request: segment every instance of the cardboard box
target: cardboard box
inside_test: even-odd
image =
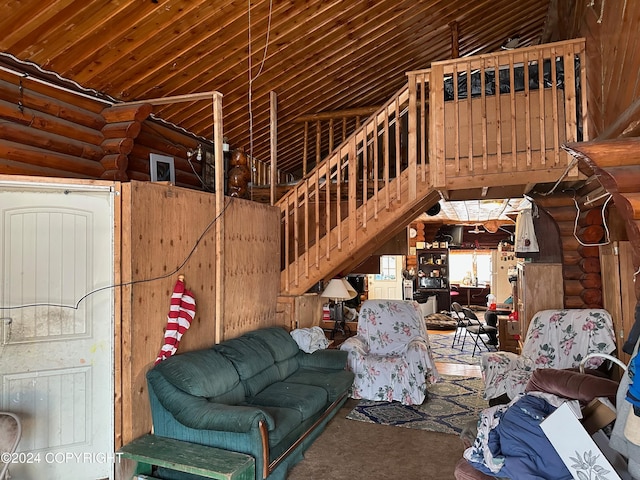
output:
[[[515,337],[516,335],[520,337],[521,331],[520,326],[520,322],[516,321],[508,321],[507,324],[507,334]]]
[[[582,424],[589,435],[591,435],[613,422],[616,418],[616,412],[608,405],[609,401],[604,401],[596,398],[587,405],[582,410],[583,417]]]

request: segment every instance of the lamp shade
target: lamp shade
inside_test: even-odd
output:
[[[350,299],[356,297],[358,293],[348,280],[345,278],[343,278],[342,281],[350,296],[347,298]]]
[[[323,292],[321,296],[335,300],[347,300],[353,298],[357,293],[349,283],[344,279],[332,279],[327,286]]]

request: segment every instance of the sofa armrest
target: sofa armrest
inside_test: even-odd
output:
[[[177,388],[169,382],[160,374],[152,370],[147,373],[149,385],[159,402],[177,421],[188,427],[201,430],[212,430],[244,433],[254,429],[258,429],[259,421],[264,420],[269,431],[275,428],[275,421],[268,413],[256,407],[250,406],[229,405],[220,403],[211,402],[206,398],[191,395]]]
[[[344,370],[346,367],[347,357],[347,353],[340,350],[332,349],[321,349],[309,354],[302,351],[299,352],[298,356],[299,366],[307,368],[325,368],[337,370]]]
[[[258,429],[260,420],[266,421],[268,430],[273,430],[275,423],[272,417],[264,411],[256,407],[229,405],[209,402],[205,399],[199,398],[189,405],[183,406],[175,414],[176,419],[185,425],[189,427],[197,429],[225,431],[239,433],[244,433],[254,429]]]
[[[488,400],[499,397],[507,392],[508,388],[506,384],[510,381],[508,377],[513,372],[520,369],[521,357],[511,352],[500,351],[498,352],[481,352],[480,366],[485,385],[484,398]]]
[[[615,405],[617,391],[619,386],[618,382],[592,373],[582,373],[569,370],[547,368],[545,369],[537,369],[533,372],[524,392],[537,391],[550,393],[564,398],[575,399],[584,404],[588,403],[598,397],[606,397]]]

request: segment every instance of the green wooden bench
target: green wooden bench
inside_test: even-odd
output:
[[[122,447],[118,452],[120,458],[130,459],[137,462],[136,468],[132,478],[153,478],[144,475],[151,475],[153,466],[165,467],[174,470],[198,475],[207,478],[223,480],[255,480],[255,459],[249,455],[148,434],[141,437]]]

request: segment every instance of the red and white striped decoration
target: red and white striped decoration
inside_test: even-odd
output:
[[[195,301],[191,292],[186,289],[181,275],[175,285],[171,300],[171,304],[166,328],[164,338],[164,343],[155,362],[155,364],[170,357],[176,352],[183,334],[189,327],[195,315]]]

